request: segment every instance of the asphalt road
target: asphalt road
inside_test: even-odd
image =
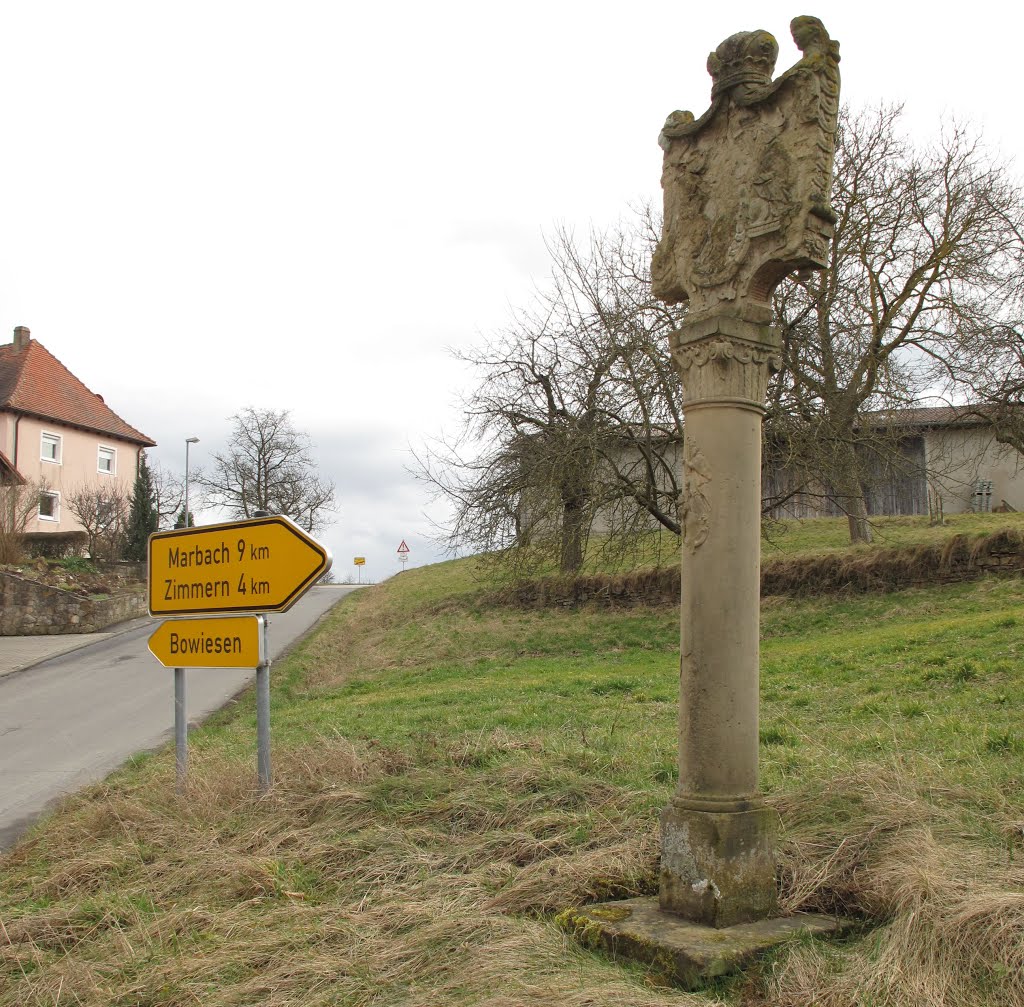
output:
[[[174,705],[173,670],[163,668],[147,650],[147,640],[159,622],[153,619],[123,633],[0,679],[0,850],[10,847],[54,800],[102,778],[135,753],[155,748],[173,738]],[[311,589],[288,613],[269,616],[269,644],[273,661],[307,632],[352,587],[324,586]],[[190,669],[186,672],[188,719],[202,718],[220,707],[254,680],[254,670]]]

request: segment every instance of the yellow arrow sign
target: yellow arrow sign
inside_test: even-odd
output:
[[[287,610],[332,566],[331,552],[309,536],[292,521],[281,515],[156,533],[149,537],[148,604],[152,616],[172,615],[280,612]]]
[[[170,620],[161,624],[149,638],[149,650],[164,667],[202,668],[254,668],[265,663],[264,635],[264,619],[260,616],[231,617]]]

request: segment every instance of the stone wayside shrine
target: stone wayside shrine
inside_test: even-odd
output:
[[[778,283],[792,272],[825,268],[834,220],[830,197],[840,84],[838,47],[817,18],[802,16],[791,21],[792,36],[803,58],[773,81],[779,44],[767,30],[740,32],[723,41],[707,60],[713,83],[710,108],[696,120],[691,112],[672,112],[662,130],[664,210],[663,233],[652,263],[653,291],[663,302],[688,305],[684,324],[672,337],[672,353],[682,381],[684,406],[681,656],[678,787],[661,817],[660,898],[630,900],[569,911],[561,918],[575,932],[616,952],[662,963],[690,988],[737,967],[798,931],[835,932],[843,922],[814,914],[777,918],[773,813],[758,790],[758,755],[761,424],[769,375],[780,366],[781,335],[771,324],[771,296]]]

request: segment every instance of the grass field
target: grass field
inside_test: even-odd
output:
[[[657,816],[674,786],[679,614],[673,610],[501,611],[475,603],[487,582],[478,561],[464,560],[407,573],[354,595],[335,610],[324,630],[273,669],[275,790],[264,798],[254,793],[254,699],[249,693],[193,735],[191,793],[175,797],[173,752],[146,756],[73,800],[0,862],[0,1005],[488,1005],[864,1005],[1022,1005],[1024,990],[1024,580],[999,579],[885,595],[766,601],[762,612],[762,782],[781,819],[780,880],[784,906],[839,911],[863,920],[863,930],[842,944],[798,943],[751,973],[696,995],[673,990],[655,970],[614,962],[577,946],[553,925],[557,910],[584,902],[656,890]],[[838,548],[839,523],[814,522],[779,534],[788,551]],[[895,523],[888,535],[913,542],[942,531]],[[993,515],[950,530],[988,532],[1008,518]]]

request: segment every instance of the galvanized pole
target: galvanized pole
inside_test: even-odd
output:
[[[184,489],[184,527],[191,527],[189,508],[189,451],[190,445],[199,442],[199,437],[190,437],[185,439],[186,447],[185,478]]]
[[[179,795],[185,792],[188,763],[188,748],[187,725],[185,669],[177,666],[174,670],[174,703],[176,763],[176,790]]]
[[[266,656],[264,662],[256,668],[257,714],[257,757],[259,790],[264,793],[269,791],[271,784],[270,723],[270,684],[269,679],[270,667],[268,629],[269,620],[264,620],[264,648]]]
[[[180,794],[185,792],[188,763],[188,749],[185,669],[177,666],[174,670],[174,688],[176,768],[176,791]],[[189,527],[189,449],[191,444],[198,443],[198,437],[185,438],[186,450],[184,496],[185,528]]]

